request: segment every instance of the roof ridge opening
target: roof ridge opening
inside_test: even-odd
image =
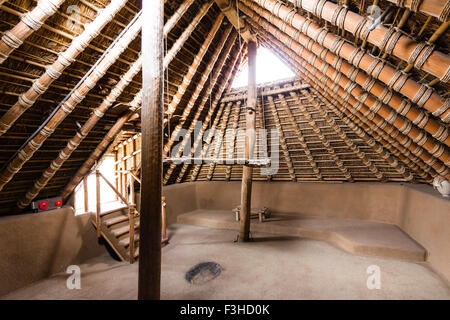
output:
[[[288,66],[270,49],[260,46],[257,51],[256,68],[256,84],[269,83],[284,80],[295,77],[295,72]],[[244,66],[240,66],[240,69],[234,80],[231,89],[247,86],[248,82],[248,63],[246,59]]]

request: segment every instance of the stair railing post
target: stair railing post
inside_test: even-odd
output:
[[[84,209],[85,213],[89,212],[89,207],[88,184],[87,176],[83,178],[83,182],[84,198]]]
[[[135,238],[134,233],[134,221],[135,209],[134,204],[135,206],[134,191],[134,182],[132,177],[129,177],[128,182],[129,180],[130,192],[130,196],[128,199],[128,191],[127,194],[127,199],[129,204],[129,252],[130,264],[134,264],[134,250],[135,252],[134,243]]]
[[[165,197],[162,197],[162,243],[164,244],[168,243],[167,233],[166,228],[166,204]]]
[[[100,174],[99,170],[96,170],[96,219],[97,233],[97,237],[100,238],[101,236],[101,215],[100,217],[101,209],[101,205],[100,200],[101,202],[100,195]]]

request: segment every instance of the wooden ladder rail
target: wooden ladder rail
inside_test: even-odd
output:
[[[125,180],[128,180],[128,184],[130,187],[130,194],[127,190],[127,183],[125,183],[123,187],[125,193],[125,197],[99,170],[95,170],[96,178],[97,204],[96,216],[97,238],[101,238],[101,210],[100,187],[100,178],[104,180],[107,185],[112,189],[119,198],[127,207],[129,211],[128,213],[129,217],[129,261],[132,265],[135,261],[135,234],[134,225],[135,217],[139,217],[139,213],[136,208],[136,204],[133,203],[135,199],[134,180],[141,184],[141,180],[130,170],[118,170],[122,174],[124,174]],[[167,244],[168,242],[166,222],[166,204],[165,197],[162,197],[162,244]],[[87,182],[85,183],[85,195],[87,195]],[[85,204],[87,207],[87,200],[85,200]]]
[[[126,196],[122,195],[112,183],[98,170],[96,170],[97,207],[96,217],[97,237],[100,238],[101,234],[101,211],[100,188],[100,178],[102,178],[105,182],[115,193],[127,207],[129,211],[128,213],[129,217],[129,234],[130,238],[129,249],[129,261],[131,264],[135,262],[134,255],[134,222],[134,218],[138,211],[135,208],[135,204],[130,203],[128,198],[129,198],[128,192],[126,192]],[[134,188],[131,188],[132,192],[131,199],[134,199]]]
[[[166,223],[166,200],[164,196],[162,198],[162,244],[167,244],[168,242],[167,232]],[[134,193],[133,180],[137,181],[140,185],[141,184],[141,180],[136,176],[135,172],[131,169],[129,170],[118,170],[121,174],[125,174],[126,177],[130,177],[131,178],[129,184],[131,189],[133,193],[133,197],[134,197]]]

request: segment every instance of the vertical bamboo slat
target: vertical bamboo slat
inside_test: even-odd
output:
[[[313,156],[308,146],[298,125],[295,121],[295,119],[283,95],[279,94],[278,96],[280,100],[282,105],[286,111],[289,120],[292,126],[302,148],[310,164],[312,169],[318,180],[323,180],[323,177]]]
[[[202,91],[204,86],[208,79],[219,56],[232,30],[232,26],[229,26],[223,35],[218,45],[215,50],[213,55],[207,65],[206,69],[197,85],[184,110],[179,120],[177,126],[173,130],[168,142],[165,144],[163,152],[163,157],[167,156],[175,140],[183,126],[189,116],[192,109],[195,105]],[[201,104],[197,109],[197,113],[202,111],[204,104]],[[197,114],[196,116],[192,122],[198,119]],[[180,150],[179,153],[181,154],[183,150]],[[188,132],[185,136],[189,136]]]
[[[269,103],[268,104],[269,108],[272,113],[273,117],[275,121],[275,126],[278,132],[279,136],[279,142],[281,146],[283,153],[284,158],[288,168],[288,171],[292,181],[296,182],[297,180],[296,178],[294,166],[291,158],[289,154],[289,150],[286,144],[284,133],[278,115],[274,101],[273,97],[272,96],[268,96],[267,98]]]
[[[227,73],[225,74],[221,84],[217,91],[213,102],[210,107],[202,127],[198,136],[194,142],[190,153],[190,157],[194,156],[199,144],[203,140],[203,135],[208,126],[210,122],[222,95],[224,91],[229,89],[231,85],[231,81],[233,77],[233,73],[238,69],[239,62],[242,56],[243,47],[241,46],[240,48],[228,69]],[[206,145],[209,145],[218,122],[223,112],[224,104],[220,104],[219,108],[209,134],[206,138],[205,145],[202,149],[200,157],[204,156],[206,152]],[[187,169],[188,169],[189,164],[185,163],[182,168],[177,179],[177,182],[181,182]],[[191,173],[191,181],[196,180],[198,173],[200,169],[201,165],[196,165]],[[208,92],[207,97],[211,96],[211,92]],[[229,55],[231,52],[231,47],[228,53]]]

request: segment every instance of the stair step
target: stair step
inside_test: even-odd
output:
[[[120,211],[128,208],[127,206],[124,206],[116,208],[103,212],[101,212],[100,215],[102,217],[106,215]]]
[[[111,230],[111,233],[116,237],[120,237],[120,236],[125,234],[129,232],[129,224],[122,226],[115,229]],[[139,223],[135,223],[134,229],[136,230],[139,226]]]
[[[119,216],[104,220],[103,223],[108,227],[109,227],[116,224],[129,220],[129,217],[125,215],[121,215]]]
[[[119,239],[119,244],[125,247],[128,247],[130,243],[130,238],[129,236],[125,238],[124,238],[120,240]],[[139,238],[140,236],[138,232],[136,235],[135,233],[135,240],[134,238],[135,243],[139,241]]]

